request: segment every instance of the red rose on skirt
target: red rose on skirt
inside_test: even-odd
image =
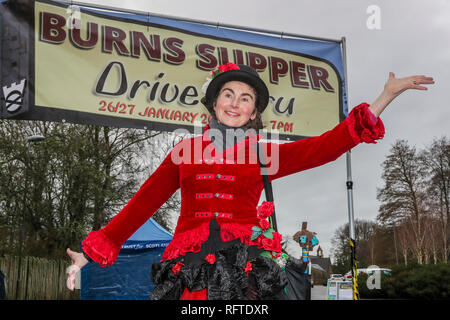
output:
[[[282,248],[281,247],[281,238],[282,240],[281,234],[278,233],[278,232],[274,232],[272,233],[273,237],[272,239],[266,238],[265,237],[262,241],[263,248],[268,251],[272,251],[281,252]]]
[[[181,266],[185,265],[179,261],[180,262],[177,262],[175,266],[172,268],[172,272],[176,275],[178,274],[181,269]]]
[[[267,251],[272,251],[273,241],[273,239],[265,238],[264,239],[263,237],[262,242],[264,249],[269,250]]]
[[[251,245],[255,245],[259,248],[263,247],[262,246],[262,241],[264,237],[262,236],[260,236],[255,239],[250,241]]]
[[[252,271],[252,265],[250,261],[247,261],[247,263],[245,267],[243,268],[247,275],[247,277],[249,276],[249,272]]]
[[[281,234],[277,232],[273,232],[273,251],[279,252],[283,251],[282,250],[281,244],[282,238]]]
[[[205,260],[211,264],[214,264],[216,260],[215,255],[211,254],[208,254],[205,258]]]

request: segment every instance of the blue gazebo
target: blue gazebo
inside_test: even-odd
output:
[[[147,300],[153,290],[155,285],[150,279],[151,265],[155,262],[159,262],[165,249],[172,239],[173,236],[159,225],[155,220],[149,219],[146,223],[139,228],[124,244],[115,263],[109,267],[103,268],[95,263],[90,263],[82,269],[81,282],[81,300]]]

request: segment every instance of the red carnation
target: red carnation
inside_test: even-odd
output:
[[[220,73],[232,70],[240,70],[240,69],[236,64],[232,63],[229,62],[229,63],[218,66],[218,70],[213,71],[213,76],[215,76],[219,74]]]
[[[259,219],[264,219],[272,215],[274,209],[274,205],[272,201],[268,202],[269,201],[264,201],[257,209],[257,214]]]
[[[216,259],[215,255],[211,254],[208,254],[205,258],[205,260],[211,264],[214,264],[216,260]]]
[[[172,268],[172,272],[176,275],[178,274],[181,269],[181,266],[185,265],[179,261],[180,262],[177,262],[175,266]]]

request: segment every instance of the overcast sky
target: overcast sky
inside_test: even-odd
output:
[[[413,75],[433,76],[436,83],[426,91],[407,91],[394,100],[381,116],[386,128],[386,137],[376,144],[357,146],[352,152],[352,172],[354,184],[354,218],[375,220],[380,205],[376,198],[376,189],[382,186],[381,165],[396,139],[406,139],[410,144],[420,149],[427,145],[435,138],[450,134],[450,87],[450,0],[383,0],[343,0],[339,1],[329,0],[314,1],[294,0],[232,0],[222,1],[200,0],[154,0],[150,1],[96,0],[84,0],[83,3],[93,3],[179,17],[271,30],[281,32],[336,39],[347,38],[347,48],[348,100],[350,109],[362,102],[372,103],[381,92],[391,70],[398,77]],[[299,229],[302,221],[308,221],[308,230],[315,231],[326,256],[330,256],[331,240],[336,229],[348,222],[346,179],[346,157],[344,155],[334,162],[311,170],[276,180],[273,185],[280,233],[292,236]],[[367,23],[374,11],[367,12],[374,4],[380,13],[379,29],[369,29]]]

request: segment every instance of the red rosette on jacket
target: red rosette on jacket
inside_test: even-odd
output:
[[[92,260],[96,262],[102,267],[106,267],[112,265],[116,260],[120,250],[120,247],[115,246],[107,237],[103,232],[99,231],[91,231],[88,236],[82,243],[82,249]]]
[[[270,224],[269,221],[268,221],[265,219],[260,219],[259,224],[262,230],[266,230],[270,228]]]
[[[383,138],[385,134],[385,130],[384,125],[379,117],[374,125],[372,118],[374,117],[370,110],[368,109],[369,105],[366,103],[361,103],[361,104],[352,109],[349,115],[346,120],[348,124],[349,132],[354,142],[358,144],[362,142],[369,143],[376,143],[376,140]]]
[[[263,201],[261,205],[257,207],[257,217],[260,219],[265,219],[272,215],[272,214],[274,210],[274,203],[271,201]]]
[[[255,245],[259,248],[263,248],[267,251],[282,252],[281,243],[282,237],[279,233],[270,228],[270,223],[266,219],[271,216],[274,210],[274,203],[271,201],[263,201],[261,205],[257,207],[257,217],[259,220],[259,226],[252,226],[252,234],[250,238],[249,245]]]

